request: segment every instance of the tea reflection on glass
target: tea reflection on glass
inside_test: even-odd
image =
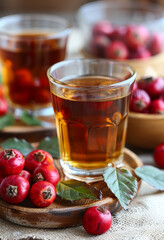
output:
[[[48,74],[52,96],[52,102],[56,119],[57,131],[59,142],[61,158],[61,164],[66,175],[72,178],[81,180],[94,181],[101,179],[104,170],[110,163],[117,163],[122,159],[125,142],[126,130],[130,96],[135,78],[136,74],[128,65],[118,62],[99,59],[84,59],[78,60],[74,59],[61,62],[54,65],[49,69]]]
[[[1,18],[0,21],[0,55],[2,70],[2,80],[4,84],[6,97],[8,100],[11,107],[16,115],[20,115],[23,110],[29,110],[39,115],[49,115],[53,113],[51,106],[51,100],[48,80],[47,75],[47,69],[53,64],[65,59],[67,41],[70,29],[66,20],[55,16],[40,14],[23,14],[19,15],[13,15]]]

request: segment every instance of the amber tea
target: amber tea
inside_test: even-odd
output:
[[[2,78],[4,84],[6,97],[8,100],[12,109],[28,110],[32,111],[45,109],[51,107],[51,99],[47,74],[47,69],[54,63],[64,60],[66,53],[66,46],[69,29],[66,21],[55,16],[40,14],[19,14],[5,17],[0,19],[0,54]]]
[[[129,105],[129,100],[136,74],[129,66],[122,63],[99,59],[77,59],[60,62],[54,65],[48,70],[48,74],[52,99],[52,103],[56,119],[57,133],[59,142],[61,162],[64,172],[68,176],[79,180],[92,181],[96,181],[101,179],[105,168],[113,163],[117,164],[122,160],[126,134],[127,121]]]
[[[122,155],[125,139],[128,109],[129,95],[121,98],[111,98],[109,89],[103,92],[100,100],[99,101],[100,96],[96,96],[88,94],[87,90],[82,94],[76,90],[75,91],[71,89],[72,90],[66,90],[59,95],[52,94],[52,101],[55,114],[57,127],[59,133],[59,142],[63,161],[68,162],[71,166],[82,169],[89,169],[102,168],[106,167],[109,163],[116,162]],[[75,84],[83,87],[107,85],[118,82],[118,79],[107,78],[103,77],[94,76],[92,77],[83,77],[67,80],[65,84],[73,86]]]
[[[4,48],[0,47],[0,55],[2,67],[2,76],[4,84],[6,89],[7,97],[13,105],[17,105],[26,107],[29,109],[34,109],[40,106],[40,104],[45,105],[51,103],[49,85],[47,77],[47,70],[54,62],[58,62],[65,59],[65,43],[62,47],[59,39],[52,39],[38,40],[39,37],[43,37],[44,35],[38,33],[36,34],[28,34],[22,34],[17,37],[15,43],[14,40],[8,42],[7,46]],[[14,46],[11,50],[11,43]]]

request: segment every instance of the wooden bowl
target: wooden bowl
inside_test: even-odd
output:
[[[147,114],[130,112],[129,115],[128,119],[127,138],[126,142],[128,146],[131,146],[146,149],[152,149],[152,150],[159,144],[163,142],[164,142],[164,115],[151,114]]]
[[[164,51],[159,54],[149,57],[151,58],[143,59],[131,59],[123,60],[121,61],[131,66],[137,72],[137,76],[136,80],[138,80],[143,77],[154,77],[161,76],[163,75],[164,57]],[[81,51],[81,55],[85,58],[95,58],[95,56],[94,56],[83,48]]]
[[[149,57],[151,58],[143,59],[137,59],[125,60],[124,62],[128,64],[133,68],[134,68],[137,73],[137,80],[143,77],[156,77],[162,75],[163,75],[164,57],[164,50],[162,53]]]

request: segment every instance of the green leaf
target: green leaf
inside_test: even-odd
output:
[[[24,156],[27,156],[28,153],[34,150],[34,147],[28,142],[24,139],[10,138],[1,143],[1,147],[4,149],[7,149],[12,148],[16,149],[21,152]]]
[[[59,158],[60,156],[59,149],[58,140],[56,136],[54,137],[47,137],[43,139],[40,143],[38,147],[38,149],[41,149],[46,151],[51,154],[53,158]]]
[[[36,125],[41,126],[42,124],[42,122],[31,114],[31,113],[27,111],[23,111],[21,118],[21,119],[25,124],[29,125],[38,126]]]
[[[127,209],[127,207],[132,199],[134,198],[137,191],[137,181],[135,177],[126,169],[121,168],[117,168],[109,167],[104,172],[103,177],[104,175],[104,180],[111,191],[112,191],[119,201],[121,205],[124,209]]]
[[[141,166],[143,167],[139,167],[134,170],[136,175],[152,186],[159,190],[164,190],[164,171],[161,170],[152,166]]]
[[[13,115],[9,113],[10,114],[3,115],[5,116],[0,117],[0,130],[1,130],[6,127],[9,126],[13,125],[14,121],[14,116]]]
[[[58,195],[63,199],[67,200],[74,201],[82,199],[87,198],[94,200],[97,200],[102,198],[102,192],[96,188],[92,187],[94,186],[89,185],[84,182],[82,182],[74,180],[67,180],[65,181],[61,181],[57,184],[56,189]]]

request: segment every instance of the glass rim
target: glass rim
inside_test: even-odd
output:
[[[127,1],[126,3],[120,2],[116,2],[98,1],[94,1],[92,2],[86,3],[81,6],[78,10],[78,13],[76,14],[86,14],[86,13],[94,11],[96,9],[100,10],[100,9],[104,8],[105,9],[110,8],[108,9],[115,10],[121,9],[123,10],[127,9],[136,10],[146,10],[153,13],[153,14],[157,14],[159,16],[155,19],[158,20],[162,17],[164,17],[164,8],[161,6],[155,3],[150,3],[152,4],[134,2],[133,4],[129,4]],[[160,17],[159,15],[160,13]]]
[[[86,58],[76,58],[74,59],[70,59],[58,62],[59,63],[54,64],[48,68],[47,73],[48,78],[51,83],[58,86],[71,89],[77,89],[77,88],[81,90],[90,89],[94,89],[92,90],[99,89],[108,89],[119,88],[124,87],[130,84],[136,79],[137,73],[134,69],[134,68],[129,65],[129,64],[119,61],[107,59],[99,58],[90,59]],[[94,61],[98,63],[99,62],[103,62],[113,64],[117,64],[123,67],[127,67],[132,75],[132,76],[126,79],[119,82],[114,83],[109,85],[95,86],[88,86],[74,85],[68,84],[59,80],[52,76],[52,71],[65,65],[65,66],[75,62],[92,62]],[[114,77],[116,76],[106,75],[102,75],[100,76],[107,77]],[[72,76],[69,78],[75,78],[78,76],[76,75]],[[86,76],[96,76],[93,74],[89,75]],[[79,77],[83,75],[79,75],[78,77]]]
[[[17,34],[15,34],[15,33],[5,29],[5,26],[7,22],[11,22],[15,21],[17,23],[22,21],[20,20],[32,21],[36,21],[40,20],[45,22],[54,21],[54,22],[62,24],[62,26],[60,29],[56,29],[52,27],[50,28],[55,31],[47,34],[39,36],[38,34],[36,37],[35,36],[35,34],[32,38],[42,38],[40,39],[51,38],[58,38],[63,36],[67,36],[69,34],[71,27],[71,25],[68,20],[64,18],[57,15],[55,15],[44,13],[22,13],[20,14],[15,14],[4,16],[0,18],[0,37],[7,36],[11,38],[21,38],[25,39],[27,38],[29,39],[30,37],[25,36],[21,35],[21,32]]]

